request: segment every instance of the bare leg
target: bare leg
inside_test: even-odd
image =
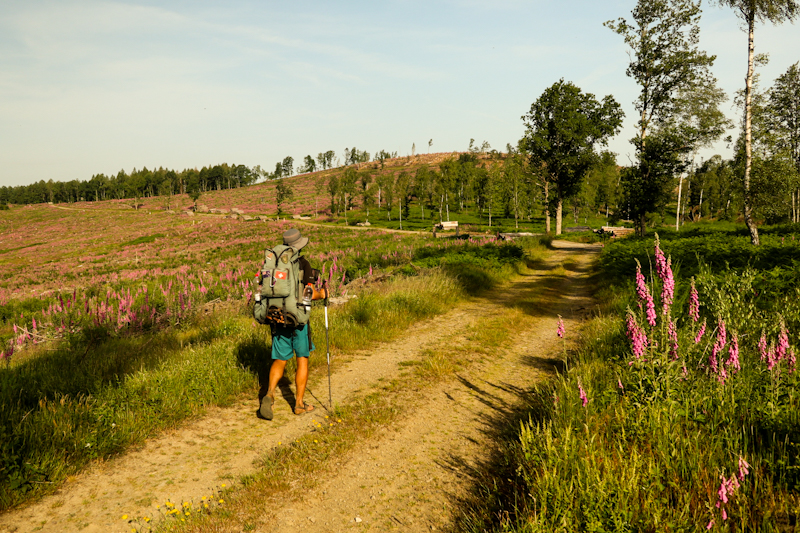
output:
[[[269,378],[269,383],[267,395],[274,403],[275,393],[275,389],[284,372],[287,361],[275,359],[271,363]]]
[[[308,378],[308,357],[297,357],[296,386],[296,403],[295,410],[305,408],[304,399],[304,395]]]

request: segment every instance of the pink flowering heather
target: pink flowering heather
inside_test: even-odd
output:
[[[691,286],[689,306],[689,314],[694,322],[699,322],[699,307],[700,305],[698,292],[695,286],[694,277],[691,281]]]
[[[729,357],[725,364],[729,367],[732,368],[734,373],[742,369],[741,368],[739,357],[739,353],[738,336],[734,331],[732,338],[731,343],[729,347]]]
[[[632,346],[632,351],[635,358],[639,359],[643,356],[648,345],[648,341],[647,336],[643,329],[639,326],[632,312],[629,311],[626,323],[626,327],[627,335],[631,342]]]
[[[676,322],[673,320],[669,320],[668,334],[670,354],[673,360],[677,360],[678,356],[678,339]]]
[[[702,339],[706,330],[706,322],[704,319],[704,321],[701,325],[696,335],[694,340],[695,344],[698,344]]]
[[[559,338],[563,338],[564,336],[565,330],[565,326],[562,318],[560,314],[559,317],[557,330],[557,334]]]
[[[646,283],[645,279],[641,271],[641,266],[637,259],[636,284],[637,295],[641,301],[645,303],[646,309],[646,317],[649,324],[654,327],[656,324],[656,315],[654,302]]]
[[[584,408],[586,407],[589,401],[585,391],[582,386],[583,385],[579,383],[579,394],[582,404]]]

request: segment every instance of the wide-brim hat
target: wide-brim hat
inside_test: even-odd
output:
[[[283,233],[283,244],[287,246],[291,246],[297,250],[301,249],[308,244],[308,238],[302,236],[299,230],[295,229],[290,229]]]

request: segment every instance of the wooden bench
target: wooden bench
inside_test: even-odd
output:
[[[603,226],[600,231],[605,234],[609,234],[614,237],[624,237],[635,232],[636,231],[632,228],[619,227]]]
[[[436,232],[438,231],[455,230],[457,236],[459,236],[459,227],[457,221],[444,221],[434,225],[432,232],[434,237],[436,237]]]
[[[456,221],[445,221],[436,225],[436,229],[444,231],[449,230],[454,230],[458,231],[458,222]]]
[[[587,226],[576,226],[574,227],[570,227],[564,228],[564,232],[567,233],[573,233],[591,231],[591,228]]]

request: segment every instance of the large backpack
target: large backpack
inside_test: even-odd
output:
[[[303,305],[301,300],[303,289],[299,263],[300,259],[300,252],[292,247],[284,245],[280,245],[265,251],[265,260],[257,278],[258,285],[254,307],[254,317],[258,323],[278,326],[299,327],[309,322],[310,308]]]

